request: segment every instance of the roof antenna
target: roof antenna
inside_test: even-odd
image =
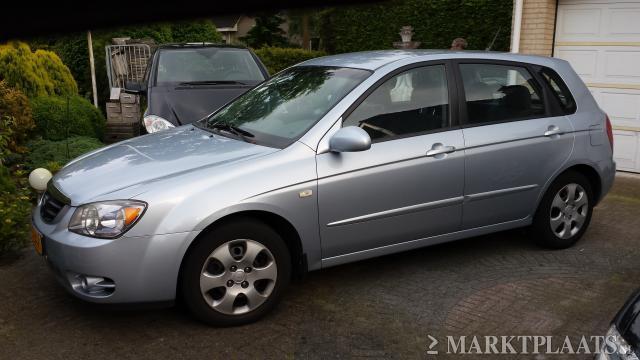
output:
[[[492,47],[493,47],[496,40],[501,30],[501,27],[499,27],[496,32],[491,42],[485,50],[486,51],[491,51]]]

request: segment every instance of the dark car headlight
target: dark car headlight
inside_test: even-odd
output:
[[[597,357],[598,360],[639,360],[633,349],[621,335],[615,325],[612,325],[607,332],[600,354]]]
[[[146,208],[147,204],[143,202],[134,200],[119,200],[117,201],[109,201],[86,204],[78,207],[73,214],[68,227],[69,231],[83,235],[92,237],[109,239],[118,237],[133,227],[143,214]]]

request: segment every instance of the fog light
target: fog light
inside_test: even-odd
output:
[[[82,294],[94,297],[105,297],[111,295],[115,290],[115,282],[109,278],[79,274],[71,277],[70,282],[73,289]]]

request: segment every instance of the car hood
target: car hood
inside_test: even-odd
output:
[[[70,198],[73,206],[84,203],[101,196],[151,181],[155,181],[192,171],[205,167],[219,167],[259,157],[279,150],[212,134],[193,126],[185,126],[132,139],[106,147],[72,161],[54,176],[53,183],[57,189]],[[137,193],[146,191],[142,185]]]
[[[252,88],[252,85],[245,86],[241,85],[230,85],[206,86],[202,85],[200,86],[167,86],[150,88],[147,101],[148,105],[147,114],[160,116],[177,126],[188,124],[201,119],[210,114],[230,101],[240,95]]]

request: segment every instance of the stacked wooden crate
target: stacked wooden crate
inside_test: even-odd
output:
[[[106,143],[112,143],[128,139],[140,135],[140,123],[141,119],[140,110],[140,99],[138,95],[121,92],[117,99],[113,99],[106,104],[107,122],[105,140]]]

